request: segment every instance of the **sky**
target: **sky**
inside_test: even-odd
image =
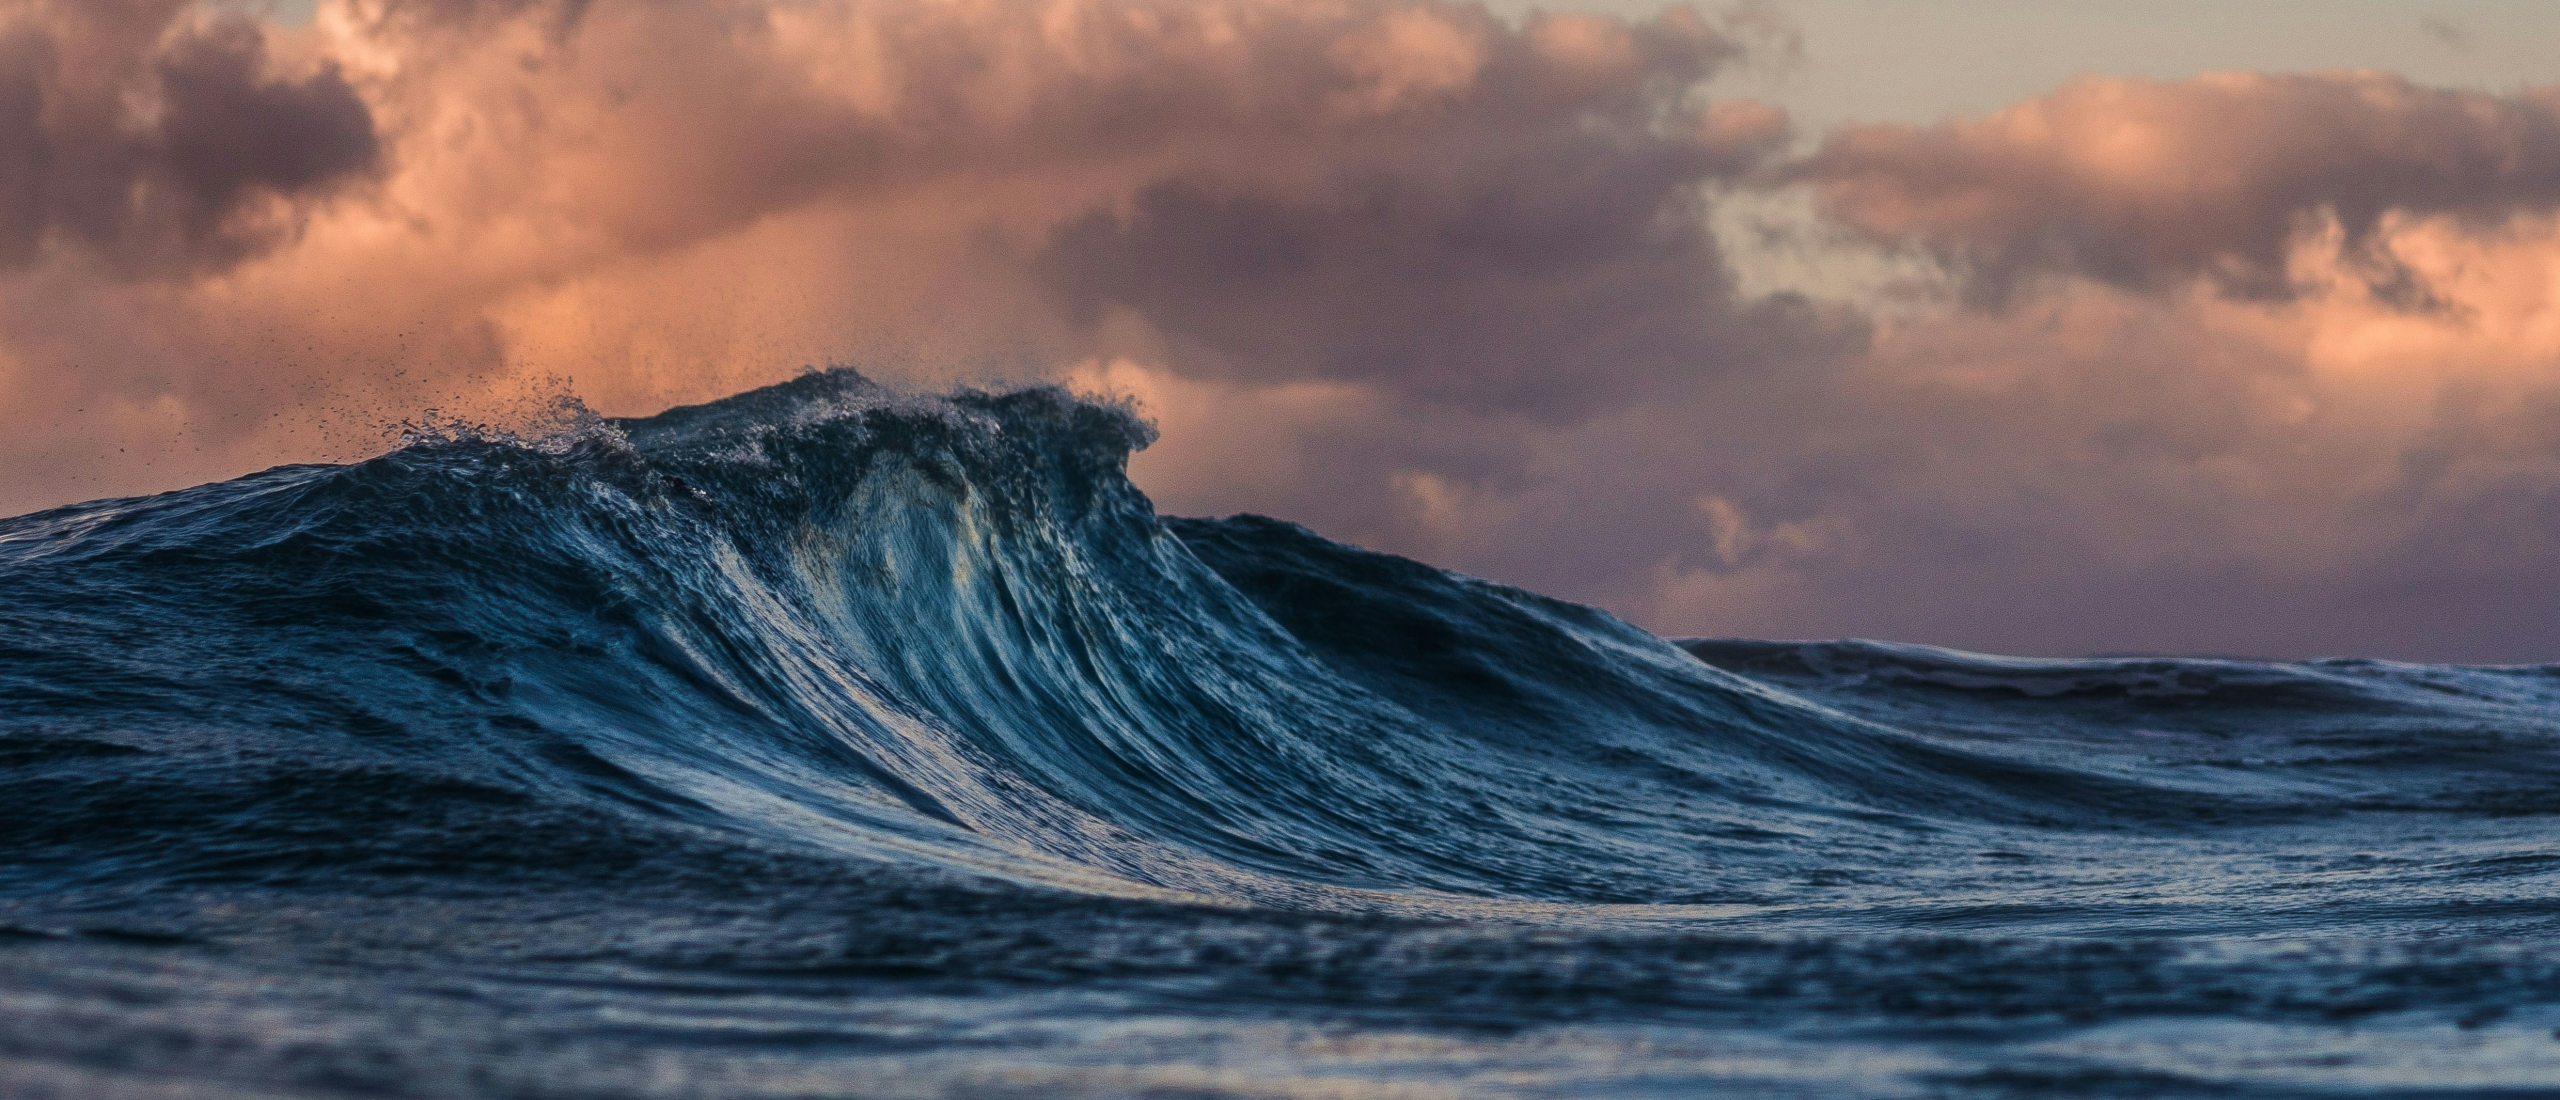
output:
[[[844,362],[905,385],[1051,380],[1138,401],[1163,432],[1131,472],[1165,512],[1277,514],[1341,538],[1607,608],[1662,634],[1887,638],[2007,653],[2188,652],[2514,662],[2560,657],[2560,9],[2549,4],[1763,4],[1714,8],[1481,6],[1432,0],[326,0],[293,8],[167,0],[0,0],[0,514],[173,488],[285,462],[361,458],[404,419],[534,417],[568,394],[609,415],[639,415]]]
[[[2339,0],[2315,4],[2241,0],[2153,0],[2140,4],[2014,0],[1797,0],[1769,5],[1803,40],[1802,59],[1776,81],[1728,80],[1730,85],[1785,103],[1801,125],[1818,132],[1846,122],[1927,122],[1994,111],[2091,73],[2173,80],[2226,69],[2293,72],[2374,68],[2434,86],[2504,93],[2553,81],[2560,8],[2540,0],[2422,3]],[[1650,14],[1657,5],[1613,2],[1587,8],[1630,16]]]

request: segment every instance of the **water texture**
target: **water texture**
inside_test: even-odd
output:
[[[593,423],[536,441],[447,432],[357,465],[283,467],[222,484],[0,520],[0,1094],[34,1097],[433,1096],[634,1097],[2560,1096],[2560,669],[2160,658],[2018,660],[1880,643],[1657,639],[1602,612],[1331,542],[1280,520],[1160,518],[1123,473],[1152,432],[1128,410],[1046,389],[920,397],[837,371],[647,419]]]

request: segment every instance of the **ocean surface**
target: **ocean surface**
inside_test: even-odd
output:
[[[1884,643],[1658,639],[1603,612],[1333,542],[1281,520],[1161,518],[1123,472],[1151,431],[1128,411],[1045,389],[916,396],[831,371],[707,405],[521,439],[448,432],[350,466],[293,466],[156,497],[101,501],[0,521],[0,1096],[31,1097],[1479,1097],[2544,1096],[2560,1082],[2560,668],[2156,658],[2022,660]]]

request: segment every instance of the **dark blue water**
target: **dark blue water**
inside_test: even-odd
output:
[[[363,464],[280,468],[219,485],[0,520],[0,1092],[10,1096],[1147,1096],[1152,1097],[2556,1095],[2560,1084],[2560,670],[2165,658],[2017,660],[1866,642],[1663,641],[1600,612],[1335,543],[1273,519],[1163,519],[1123,477],[1141,422],[1051,390],[913,397],[836,372],[704,406],[537,439],[427,438]]]

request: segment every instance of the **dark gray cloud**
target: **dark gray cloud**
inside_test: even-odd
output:
[[[2420,29],[2426,36],[2449,48],[2463,52],[2469,52],[2474,43],[2472,34],[2462,25],[2440,16],[2431,15],[2420,18]]]
[[[1341,142],[1324,161],[1290,170],[1174,174],[1054,230],[1034,266],[1083,319],[1121,308],[1205,353],[1178,360],[1190,372],[1244,379],[1319,378],[1379,382],[1397,393],[1477,413],[1501,410],[1539,420],[1570,419],[1633,399],[1688,390],[1701,378],[1855,339],[1855,331],[1799,323],[1809,313],[1743,303],[1707,222],[1709,188],[1746,178],[1784,148],[1790,134],[1783,113],[1752,103],[1702,104],[1693,88],[1734,52],[1731,43],[1692,20],[1603,28],[1622,37],[1608,80],[1580,71],[1579,58],[1540,39],[1571,24],[1536,25],[1519,34],[1470,14],[1479,44],[1464,82],[1432,109],[1383,124],[1351,123],[1384,139]]]
[[[0,20],[0,264],[26,265],[52,240],[91,252],[127,275],[226,266],[291,227],[255,208],[263,200],[299,201],[375,169],[380,152],[369,111],[333,67],[287,77],[271,73],[264,29],[247,19],[210,17],[180,0],[85,0],[33,3]]]
[[[1695,148],[1651,139],[1617,140],[1576,125],[1511,136],[1492,149],[1417,150],[1411,162],[1353,168],[1302,190],[1274,192],[1247,181],[1174,180],[1149,186],[1123,211],[1096,211],[1054,233],[1038,267],[1085,318],[1111,307],[1133,310],[1156,329],[1207,351],[1178,361],[1193,373],[1261,382],[1298,377],[1372,382],[1403,395],[1476,413],[1506,411],[1538,420],[1567,420],[1634,400],[1686,393],[1714,374],[1788,362],[1855,342],[1858,332],[1782,302],[1743,303],[1705,221],[1701,159]]]

